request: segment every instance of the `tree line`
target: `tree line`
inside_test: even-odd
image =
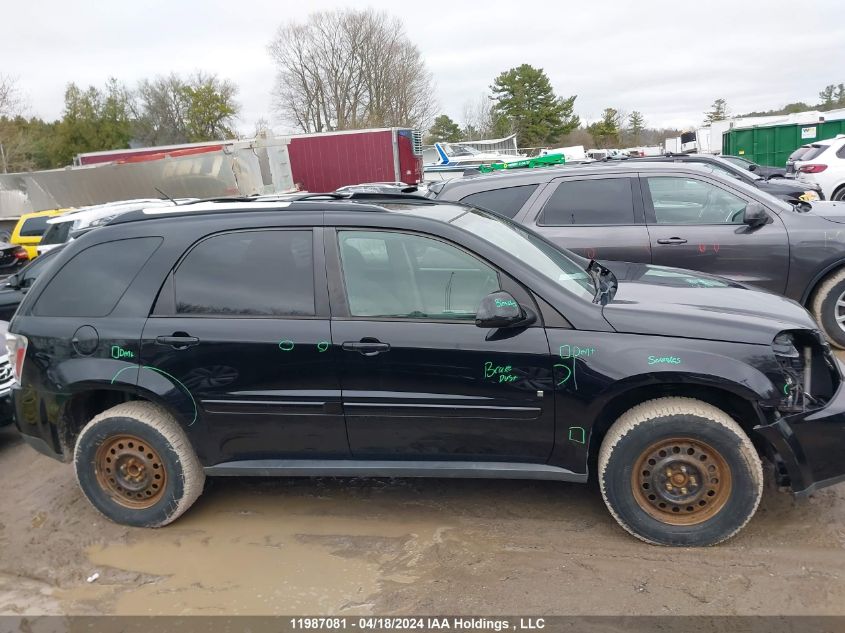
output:
[[[17,87],[17,82],[9,77],[0,77],[0,173],[60,167],[71,163],[76,154],[93,151],[129,148],[130,142],[143,146],[151,146],[206,141],[230,138],[234,135],[233,126],[239,107],[235,99],[237,89],[234,83],[208,73],[199,72],[184,78],[175,74],[139,81],[133,90],[113,77],[102,87],[90,86],[83,88],[74,83],[67,84],[64,96],[64,106],[60,120],[50,121],[26,116],[27,106]]]

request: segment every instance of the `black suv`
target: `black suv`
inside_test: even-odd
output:
[[[430,185],[428,195],[442,201],[461,201],[514,218],[559,245],[594,259],[648,263],[697,270],[752,284],[789,297],[810,308],[830,341],[845,349],[845,203],[817,202],[790,204],[711,167],[691,162],[652,162],[633,159],[623,163],[523,170],[460,178]]]
[[[19,386],[14,390],[17,425],[29,445],[60,460],[73,461],[80,486],[95,508],[114,521],[137,526],[164,526],[182,514],[200,496],[206,475],[501,477],[583,482],[595,476],[611,513],[627,531],[652,544],[711,545],[734,535],[755,513],[764,486],[759,450],[777,464],[781,482],[803,494],[840,480],[845,472],[845,403],[840,370],[808,312],[792,301],[709,275],[641,264],[618,267],[617,272],[563,250],[506,218],[470,207],[409,196],[334,196],[257,202],[214,201],[129,213],[71,243],[37,279],[12,321],[8,341]]]

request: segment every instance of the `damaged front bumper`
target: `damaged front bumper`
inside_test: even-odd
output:
[[[845,481],[845,383],[841,382],[836,392],[824,407],[803,412],[784,415],[774,413],[776,419],[769,424],[756,426],[754,430],[767,441],[775,452],[788,477],[789,484],[796,495],[805,496],[819,489]],[[837,360],[840,375],[845,376],[845,365]]]

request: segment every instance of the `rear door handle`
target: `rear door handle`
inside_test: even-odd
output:
[[[158,336],[156,339],[156,343],[163,345],[168,345],[176,349],[185,349],[191,346],[199,343],[199,338],[180,333],[175,333],[170,336]]]
[[[378,341],[363,341],[357,342],[350,341],[342,343],[342,349],[345,351],[354,351],[366,356],[374,356],[380,353],[389,351],[391,346],[387,343],[383,343]]]
[[[659,239],[657,241],[658,244],[668,245],[683,244],[687,243],[687,240],[682,238],[676,237],[669,238]]]

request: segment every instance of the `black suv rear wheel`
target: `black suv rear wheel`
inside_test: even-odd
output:
[[[761,499],[763,486],[763,475],[761,462],[750,440],[734,420],[714,406],[690,398],[661,398],[640,404],[623,414],[608,431],[599,453],[599,480],[602,493],[609,510],[622,527],[635,536],[651,544],[695,546],[713,545],[732,537],[751,519]]]
[[[77,479],[84,494],[97,510],[113,522],[139,527],[161,527],[175,520],[190,507],[202,492],[205,476],[202,468],[184,432],[175,419],[160,407],[148,402],[131,402],[118,405],[94,417],[83,429],[77,441],[74,458]]]

